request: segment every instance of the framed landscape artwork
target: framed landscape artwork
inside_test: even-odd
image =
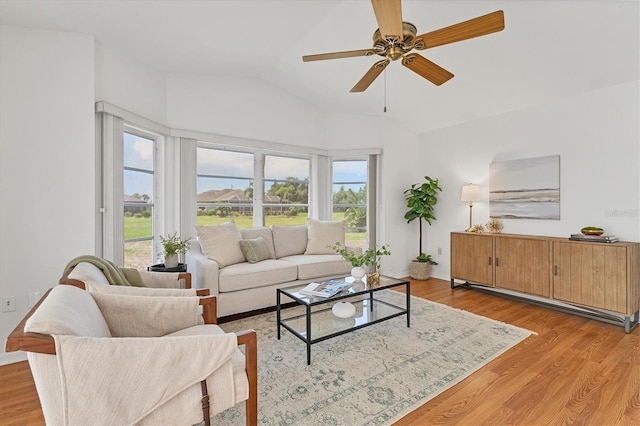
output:
[[[490,217],[505,219],[539,219],[560,220],[560,159],[559,155],[549,156],[490,163]]]

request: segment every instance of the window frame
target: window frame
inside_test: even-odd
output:
[[[127,243],[147,241],[150,241],[152,249],[150,263],[155,263],[160,259],[162,252],[160,245],[159,235],[162,235],[160,215],[159,210],[162,188],[160,170],[162,169],[161,164],[161,148],[164,136],[144,129],[127,122],[123,122],[123,133],[122,148],[124,153],[125,134],[130,134],[153,142],[153,170],[150,171],[142,169],[125,166],[123,153],[122,166],[123,180],[122,191],[124,197],[124,174],[126,170],[151,174],[153,183],[153,192],[152,201],[148,206],[152,209],[151,220],[151,236],[126,240],[124,233],[124,208],[127,204],[123,199],[121,212],[123,227],[123,232],[120,238],[120,243],[122,247],[122,264],[125,265],[125,247]]]
[[[312,155],[298,154],[289,154],[274,150],[258,149],[248,149],[240,147],[231,147],[227,145],[223,146],[204,141],[198,140],[196,150],[196,164],[195,169],[198,170],[197,155],[198,148],[207,149],[248,154],[253,156],[253,194],[252,203],[253,215],[252,226],[256,227],[261,226],[265,226],[265,219],[264,208],[273,206],[273,204],[265,204],[263,201],[263,196],[265,192],[265,182],[280,181],[276,179],[266,179],[264,175],[265,167],[265,159],[267,156],[299,159],[308,161],[308,175],[309,183],[308,196],[306,205],[308,217],[311,217],[312,205],[311,207],[312,179]],[[196,171],[196,185],[197,187],[197,179],[201,177],[207,177],[237,179],[247,180],[249,178],[218,175],[205,175],[201,174]],[[200,207],[197,201],[197,195],[200,191],[196,188],[196,208]]]

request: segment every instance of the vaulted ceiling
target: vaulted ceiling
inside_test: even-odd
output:
[[[632,0],[590,1],[430,1],[402,0],[402,19],[413,23],[420,34],[498,10],[505,10],[505,31],[422,51],[424,56],[453,73],[455,77],[441,86],[436,86],[394,61],[364,94],[348,92],[377,59],[371,56],[303,63],[300,57],[309,54],[370,48],[377,24],[371,4],[366,0],[307,0],[157,1],[0,0],[0,24],[93,34],[104,48],[164,73],[185,73],[253,77],[269,83],[327,111],[378,116],[386,115],[418,133],[550,101],[559,98],[640,79],[640,2]]]

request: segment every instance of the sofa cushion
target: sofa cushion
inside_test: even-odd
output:
[[[219,292],[230,292],[265,286],[297,280],[297,266],[292,263],[273,259],[269,259],[258,263],[251,264],[247,262],[231,265],[221,270],[219,274]]]
[[[279,258],[287,256],[303,254],[307,248],[308,234],[307,225],[288,225],[280,226],[274,225],[270,228],[272,229],[275,253],[275,257],[279,259]]]
[[[252,239],[244,239],[240,241],[240,246],[243,253],[248,263],[257,263],[261,261],[273,258],[272,250],[269,249],[268,244],[264,237],[259,237]]]
[[[303,280],[342,274],[349,275],[352,267],[350,263],[344,261],[340,255],[334,254],[332,255],[298,255],[286,257],[278,260],[291,263],[297,266],[298,270],[298,279]]]
[[[254,239],[259,237],[263,237],[265,239],[270,250],[270,254],[269,258],[275,258],[275,254],[273,238],[272,232],[271,228],[267,227],[252,227],[248,228],[239,228],[243,239]]]
[[[246,262],[239,243],[243,239],[240,231],[235,223],[230,221],[226,223],[218,225],[196,226],[196,230],[203,253],[209,258],[216,261],[220,268],[237,263]]]
[[[312,219],[309,219],[307,224],[308,228],[308,241],[305,253],[309,255],[320,254],[335,254],[335,250],[329,247],[339,242],[343,247],[345,244],[345,226],[344,221],[320,221]]]

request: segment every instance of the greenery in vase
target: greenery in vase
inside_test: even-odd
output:
[[[184,239],[184,240],[179,237],[175,231],[174,233],[166,237],[166,238],[161,236],[160,239],[166,256],[172,256],[178,254],[185,254],[189,246],[189,242],[190,238]]]
[[[387,246],[385,245],[375,249],[371,248],[364,250],[362,254],[356,255],[354,251],[345,246],[342,246],[338,241],[334,245],[328,246],[339,254],[354,267],[370,266],[375,271],[379,269],[380,265],[379,258],[384,255],[390,255],[391,253]]]
[[[404,217],[408,223],[418,219],[419,223],[419,254],[416,258],[416,261],[423,262],[428,262],[432,264],[433,260],[419,260],[422,259],[431,259],[431,256],[423,254],[422,245],[423,234],[422,221],[423,219],[431,225],[431,220],[435,220],[434,211],[434,207],[437,202],[437,192],[442,190],[439,186],[438,179],[433,179],[425,175],[425,182],[416,184],[412,184],[410,188],[404,191],[408,209]]]
[[[346,246],[342,246],[339,241],[334,244],[335,245],[328,246],[336,252],[336,253],[341,255],[343,259],[351,263],[352,267],[361,267],[364,263],[364,254],[356,255],[354,251]]]

